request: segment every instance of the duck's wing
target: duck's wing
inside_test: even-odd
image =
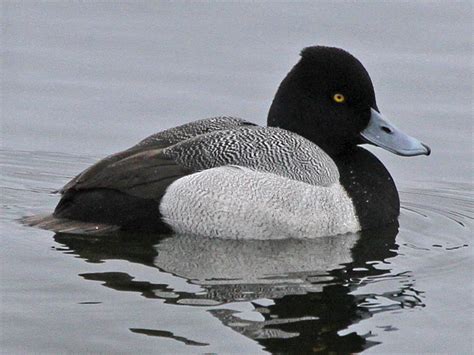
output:
[[[118,162],[149,150],[164,148],[203,134],[216,131],[233,129],[245,126],[255,126],[255,124],[236,117],[219,116],[196,121],[162,131],[152,135],[144,139],[134,146],[124,151],[113,154],[101,160],[76,176],[62,188],[59,192],[63,193],[68,190],[76,188],[83,183],[91,179],[94,180],[100,172]]]
[[[175,180],[183,176],[190,174],[193,170],[181,165],[173,159],[163,154],[163,148],[145,148],[120,157],[117,155],[113,157],[118,160],[112,160],[107,158],[107,162],[102,161],[97,164],[93,168],[88,170],[77,178],[65,192],[69,192],[73,191],[77,192],[95,189],[106,189],[115,190],[135,197],[147,199],[159,199],[168,185]],[[95,167],[100,164],[100,169]]]
[[[217,131],[189,139],[164,149],[162,154],[181,166],[194,171],[199,171],[216,167],[230,165],[236,165],[253,169],[258,171],[271,173],[317,186],[329,186],[339,180],[339,171],[333,160],[318,146],[303,137],[289,131],[272,127],[241,127],[237,129]]]
[[[175,180],[191,173],[221,166],[236,165],[253,169],[258,171],[271,173],[317,186],[329,186],[339,179],[338,169],[332,159],[321,149],[313,143],[298,135],[282,129],[256,126],[215,131],[197,136],[165,148],[155,148],[151,145],[120,153],[96,164],[71,182],[67,190],[110,189],[140,198],[159,199],[168,185]]]
[[[192,122],[165,130],[145,138],[132,148],[141,148],[146,147],[163,148],[168,147],[189,139],[195,137],[212,132],[223,130],[229,130],[241,127],[250,126],[257,126],[255,124],[240,118],[225,116],[220,116],[218,117],[208,118]]]

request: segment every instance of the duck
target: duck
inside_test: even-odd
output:
[[[374,88],[370,76],[360,61],[343,49],[324,46],[310,46],[301,51],[299,60],[281,82],[269,109],[266,126],[260,126],[241,118],[222,116],[198,120],[151,135],[130,148],[105,158],[76,176],[62,188],[60,201],[51,215],[29,218],[28,224],[62,233],[106,234],[117,232],[147,232],[165,234],[181,234],[231,239],[270,239],[326,237],[377,228],[397,223],[400,212],[399,195],[392,177],[380,160],[361,144],[371,144],[402,156],[430,155],[431,150],[427,145],[404,133],[383,116],[377,105]]]

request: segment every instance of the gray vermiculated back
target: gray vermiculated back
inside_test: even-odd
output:
[[[132,148],[144,147],[148,146],[165,147],[172,145],[191,138],[200,135],[219,130],[231,129],[246,126],[254,126],[255,124],[236,117],[218,116],[220,117],[215,117],[203,119],[168,129],[152,135],[144,139]]]
[[[163,154],[173,159],[181,165],[193,170],[203,170],[215,167],[229,165],[237,165],[254,169],[259,171],[272,173],[292,179],[319,186],[328,186],[339,180],[339,172],[334,162],[323,150],[308,140],[296,134],[282,129],[270,127],[257,127],[243,127],[231,130],[216,131],[193,138],[164,149]]]
[[[73,188],[100,187],[98,186],[93,186],[92,181],[97,180],[99,175],[107,171],[110,166],[118,162],[143,151],[147,149],[155,149],[164,148],[199,135],[219,130],[237,128],[243,126],[253,126],[254,124],[239,118],[233,117],[221,116],[203,119],[165,130],[154,134],[144,139],[132,147],[124,151],[109,156],[98,162],[79,174],[66,184],[60,191],[62,193],[67,190]]]

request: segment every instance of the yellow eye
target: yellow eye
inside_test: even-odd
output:
[[[342,103],[345,102],[345,98],[343,94],[338,93],[334,94],[333,99],[333,100],[338,103]]]

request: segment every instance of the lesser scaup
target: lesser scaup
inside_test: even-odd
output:
[[[303,49],[299,61],[288,74],[279,87],[268,114],[268,127],[262,127],[238,118],[218,117],[193,122],[152,135],[131,148],[103,159],[77,176],[61,190],[62,197],[53,214],[45,218],[31,218],[28,223],[60,232],[104,233],[118,230],[172,232],[227,238],[247,238],[264,239],[313,237],[340,234],[396,223],[400,208],[398,193],[390,174],[375,156],[357,145],[368,142],[400,155],[411,156],[431,153],[430,149],[419,141],[403,133],[383,118],[377,106],[372,82],[363,65],[349,53],[339,48],[315,46]]]

